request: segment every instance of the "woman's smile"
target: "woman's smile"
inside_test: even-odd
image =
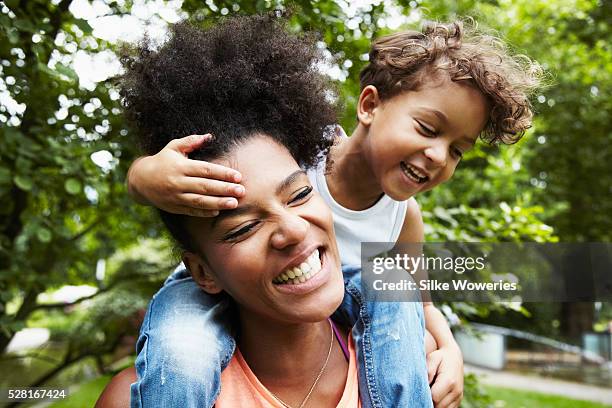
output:
[[[330,276],[330,265],[326,258],[326,251],[322,248],[316,250],[303,262],[297,267],[292,268],[284,272],[273,281],[278,291],[282,293],[293,294],[304,294],[316,290],[327,282]]]

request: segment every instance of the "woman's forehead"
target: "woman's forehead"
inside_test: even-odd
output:
[[[222,158],[212,161],[218,164],[232,168],[240,172],[242,176],[241,184],[247,187],[249,183],[267,180],[271,181],[284,178],[300,168],[297,162],[292,156],[287,148],[283,146],[270,137],[262,135],[250,137],[247,141],[238,145]]]

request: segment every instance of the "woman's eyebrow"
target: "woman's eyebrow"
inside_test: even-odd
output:
[[[287,177],[282,181],[281,181],[277,187],[275,192],[277,195],[281,193],[298,179],[302,177],[307,177],[307,173],[303,170],[302,171],[301,169],[294,172]]]
[[[220,212],[217,216],[213,218],[211,226],[213,229],[221,221],[224,219],[237,216],[254,211],[257,206],[250,204],[245,204],[245,205],[238,207],[234,209],[222,210]]]

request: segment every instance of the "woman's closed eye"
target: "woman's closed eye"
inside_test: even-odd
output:
[[[227,242],[236,242],[247,237],[252,232],[258,228],[263,221],[258,220],[249,222],[232,230],[224,236],[223,235],[222,241]],[[298,191],[289,201],[287,205],[292,206],[300,205],[306,202],[312,195],[313,187],[307,186]]]
[[[290,200],[288,204],[290,205],[294,205],[294,204],[298,205],[303,202],[307,201],[310,197],[313,190],[313,186],[308,186],[303,188]]]
[[[222,240],[227,242],[234,241],[245,236],[259,225],[262,222],[260,221],[249,222],[249,223],[234,230],[225,235]]]

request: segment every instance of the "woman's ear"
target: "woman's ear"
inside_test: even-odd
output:
[[[195,253],[189,252],[184,252],[183,257],[183,261],[187,268],[190,272],[195,282],[207,293],[213,295],[218,294],[223,291],[217,282],[215,277],[208,263]]]
[[[357,107],[357,115],[359,123],[365,126],[369,126],[373,119],[374,114],[376,110],[380,105],[381,101],[379,97],[378,91],[376,87],[372,85],[367,85],[362,91],[360,95]]]

